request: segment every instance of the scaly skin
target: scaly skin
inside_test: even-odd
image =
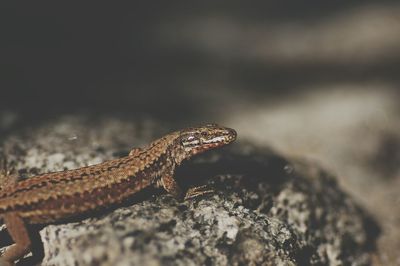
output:
[[[184,195],[173,177],[175,168],[183,161],[199,153],[228,144],[236,139],[236,132],[232,129],[221,127],[215,124],[209,124],[204,126],[196,127],[173,132],[151,143],[146,147],[133,149],[127,157],[111,160],[95,165],[72,170],[49,173],[32,177],[17,183],[16,177],[10,177],[6,184],[0,192],[0,213],[15,244],[5,251],[0,261],[0,265],[11,265],[30,251],[31,241],[25,224],[45,224],[62,221],[68,218],[84,214],[102,208],[119,203],[146,187],[153,185],[161,185],[168,192],[179,199]],[[208,191],[193,189],[191,197],[203,194]]]

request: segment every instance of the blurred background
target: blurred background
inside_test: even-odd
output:
[[[237,129],[240,140],[247,140],[261,146],[270,146],[287,156],[306,158],[320,163],[337,175],[342,188],[354,197],[380,224],[382,232],[377,244],[376,265],[400,265],[400,89],[400,3],[396,1],[313,1],[254,1],[249,4],[239,1],[206,1],[178,4],[167,1],[119,3],[80,3],[76,5],[51,2],[41,5],[34,3],[2,3],[0,7],[0,132],[4,134],[11,133],[18,127],[32,125],[65,115],[77,115],[85,113],[125,116],[133,120],[145,116],[175,128],[206,122],[217,122]]]

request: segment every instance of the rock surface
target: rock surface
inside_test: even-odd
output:
[[[252,144],[238,142],[229,147],[205,154],[179,168],[177,176],[184,187],[206,183],[215,190],[213,194],[180,203],[160,190],[148,189],[120,208],[77,222],[46,226],[40,232],[44,248],[44,257],[40,265],[271,265],[368,265],[378,228],[375,224],[337,185],[334,178],[311,162],[287,160],[267,148],[256,148]],[[9,167],[14,167],[24,176],[85,166],[127,154],[131,147],[142,146],[170,130],[146,119],[132,121],[124,118],[83,116],[66,116],[61,118],[10,133],[2,138],[4,152],[7,156]]]

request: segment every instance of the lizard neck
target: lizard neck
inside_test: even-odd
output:
[[[179,146],[175,145],[175,137],[171,134],[157,140],[153,142],[148,146],[142,150],[139,154],[127,157],[129,161],[129,167],[132,173],[137,173],[132,178],[143,178],[147,179],[150,183],[154,183],[163,176],[167,175],[172,174],[175,168],[180,162],[181,160],[177,161],[174,156],[181,153],[179,150]]]
[[[155,158],[161,158],[161,161],[169,166],[175,166],[180,165],[182,161],[188,159],[190,156],[183,148],[179,140],[179,132],[173,132],[151,143],[146,150],[146,154],[150,155],[154,155]],[[162,160],[165,159],[165,161]]]

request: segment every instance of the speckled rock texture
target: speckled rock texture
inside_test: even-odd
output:
[[[180,167],[177,172],[178,181],[186,188],[194,185],[207,184],[216,192],[200,198],[179,202],[159,189],[151,188],[147,189],[122,206],[80,221],[46,226],[40,231],[44,249],[44,258],[37,265],[111,265],[115,266],[132,265],[368,265],[370,261],[369,251],[373,248],[378,227],[337,185],[334,178],[313,163],[299,160],[287,160],[267,148],[255,147],[250,143],[241,143],[239,131],[239,141],[228,147],[202,155]],[[130,119],[111,117],[67,116],[36,125],[15,130],[2,137],[2,149],[8,160],[8,167],[14,167],[23,176],[84,166],[127,154],[132,147],[141,146],[175,128],[169,128],[147,119]],[[29,265],[29,256],[19,265]]]

